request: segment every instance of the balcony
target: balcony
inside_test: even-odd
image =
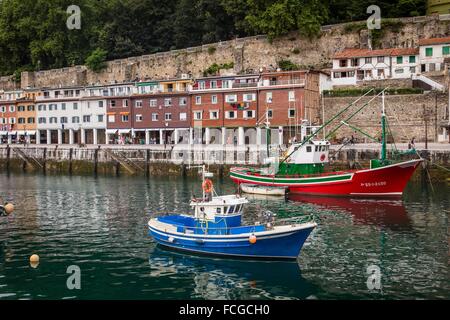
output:
[[[232,88],[250,88],[257,87],[258,85],[257,81],[252,83],[233,83]]]
[[[260,87],[279,86],[298,85],[302,85],[303,87],[306,83],[306,80],[302,78],[296,78],[298,79],[284,80],[279,80],[275,81],[269,80],[266,79],[260,82],[259,85]]]

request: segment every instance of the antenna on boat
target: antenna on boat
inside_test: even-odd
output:
[[[386,160],[386,123],[385,104],[385,90],[386,90],[385,88],[382,92],[382,116],[381,120],[382,128],[382,140],[381,159],[382,161]]]

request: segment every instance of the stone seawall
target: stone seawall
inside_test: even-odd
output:
[[[195,77],[201,76],[206,69],[214,63],[220,64],[234,62],[234,72],[257,72],[261,67],[275,68],[280,60],[287,59],[304,68],[318,68],[331,67],[331,57],[337,52],[345,48],[351,48],[368,47],[368,33],[364,22],[353,22],[339,25],[323,26],[320,36],[316,39],[311,40],[302,37],[296,32],[270,42],[265,35],[238,39],[189,48],[124,59],[109,61],[105,70],[99,73],[92,72],[84,66],[77,66],[61,69],[22,73],[21,87],[52,87],[97,84],[103,84],[115,81],[121,82],[132,81],[137,78],[146,78],[159,79],[179,77],[183,74],[190,74]],[[377,47],[383,48],[394,47],[413,47],[418,45],[418,39],[445,36],[450,34],[450,15],[402,18],[389,21],[381,30],[381,36],[377,41]]]
[[[194,176],[198,174],[198,166],[202,164],[209,164],[209,170],[220,177],[227,176],[230,168],[237,165],[242,166],[259,166],[266,155],[263,151],[253,148],[230,148],[224,152],[224,161],[218,155],[218,151],[206,151],[199,148],[192,150],[183,150],[190,158],[180,157],[181,150],[153,150],[149,148],[132,149],[128,148],[114,150],[101,148],[30,147],[24,148],[0,146],[0,172],[20,172],[54,174],[85,175],[115,175],[168,176],[173,175]],[[379,158],[379,151],[372,149],[343,149],[336,153],[332,151],[331,168],[335,170],[367,168],[371,159]],[[420,169],[416,177],[422,177],[428,170],[433,180],[444,180],[450,177],[450,172],[429,164],[434,163],[446,168],[450,168],[450,152],[443,150],[420,151],[422,157],[431,161]],[[133,163],[133,165],[123,161],[124,157]],[[334,150],[339,150],[338,146],[334,146]]]

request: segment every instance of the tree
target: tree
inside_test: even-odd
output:
[[[99,72],[106,68],[107,67],[106,60],[107,56],[107,52],[102,49],[98,48],[92,52],[87,58],[85,62],[86,66],[91,70],[95,72]]]

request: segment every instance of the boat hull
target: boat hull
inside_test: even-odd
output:
[[[149,235],[153,237],[156,242],[161,245],[173,249],[195,253],[226,257],[265,259],[296,259],[300,253],[302,247],[308,236],[317,225],[314,223],[308,223],[300,227],[290,229],[286,229],[278,232],[272,231],[263,232],[262,234],[255,233],[257,239],[255,244],[249,243],[249,238],[250,234],[219,236],[192,235],[176,232],[170,232],[153,226],[149,222]]]
[[[401,196],[409,180],[422,159],[417,159],[398,163],[378,168],[343,172],[336,174],[329,174],[320,176],[299,178],[297,177],[279,177],[250,174],[252,173],[244,168],[232,168],[230,172],[230,177],[236,184],[249,183],[270,186],[283,186],[288,187],[290,193],[322,195],[347,196],[378,197],[392,196],[397,197]]]
[[[286,188],[282,187],[263,186],[257,185],[241,184],[240,186],[242,191],[246,193],[253,194],[269,196],[285,196],[286,192]]]

